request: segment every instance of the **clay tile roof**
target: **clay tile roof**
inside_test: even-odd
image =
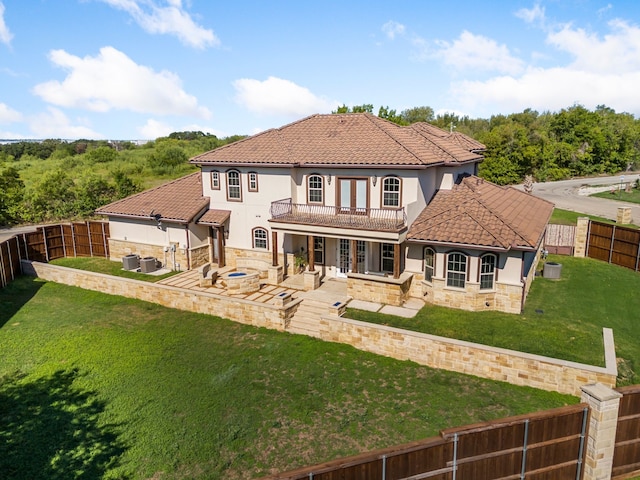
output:
[[[400,166],[417,168],[436,164],[480,161],[482,157],[449,138],[447,133],[433,126],[420,128],[420,124],[400,126],[368,113],[352,114],[317,114],[279,128],[269,130],[194,157],[190,162],[200,165],[236,165],[245,164],[307,166],[358,166],[377,167]]]
[[[210,209],[205,212],[205,214],[200,217],[196,223],[201,224],[208,225],[212,225],[216,226],[221,225],[230,217],[232,211],[226,210],[222,210]]]
[[[154,215],[160,215],[160,219],[182,223],[189,223],[209,205],[209,199],[202,196],[201,173],[197,172],[154,188],[111,203],[96,210],[96,214],[112,216],[147,218]]]
[[[544,235],[545,229],[554,208],[553,204],[510,187],[501,187],[474,176],[470,176],[463,179],[450,190],[440,190],[411,226],[407,236],[409,240],[431,243],[447,243],[504,249],[528,250],[537,248]]]

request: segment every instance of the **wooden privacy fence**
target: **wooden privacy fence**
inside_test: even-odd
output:
[[[640,230],[592,221],[589,224],[586,254],[589,257],[632,269],[638,272],[640,264]]]
[[[589,424],[589,409],[585,403],[534,414],[526,415],[459,428],[445,430],[437,437],[397,447],[385,449],[267,477],[262,480],[365,480],[433,479],[438,480],[465,479],[481,480],[488,479],[517,479],[526,478],[532,480],[581,479]]]
[[[550,254],[570,255],[574,255],[574,250],[576,226],[570,225],[549,224],[546,229],[544,243],[544,247]]]
[[[19,234],[0,244],[0,287],[4,288],[20,271],[20,260],[23,259],[44,262],[63,257],[88,257],[97,256],[109,258],[109,226],[107,222],[91,221],[77,222],[39,227],[33,232]]]
[[[620,388],[616,390],[623,395],[620,401],[616,433],[614,454],[613,459],[612,478],[630,478],[627,474],[640,472],[640,385]]]

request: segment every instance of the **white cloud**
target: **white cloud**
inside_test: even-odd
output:
[[[35,138],[64,138],[75,139],[79,138],[96,139],[104,138],[104,136],[96,132],[87,126],[77,125],[72,125],[68,117],[60,110],[53,107],[48,107],[47,111],[34,116],[29,121],[30,128]]]
[[[21,121],[23,117],[21,113],[11,108],[7,105],[3,103],[0,103],[0,124],[8,124]]]
[[[530,24],[537,22],[543,24],[545,20],[545,8],[540,5],[539,3],[535,3],[531,9],[522,8],[515,13],[515,16]]]
[[[7,45],[10,45],[13,35],[6,24],[4,18],[4,13],[5,9],[4,4],[0,1],[0,42],[1,42]]]
[[[164,2],[156,0],[100,0],[111,6],[126,12],[146,31],[153,34],[168,34],[177,36],[182,43],[195,48],[203,48],[220,45],[220,41],[211,29],[207,29],[197,24],[183,7],[181,0],[168,0]]]
[[[405,27],[404,25],[394,21],[388,21],[383,25],[381,29],[389,39],[394,40],[396,35],[403,35],[405,32]]]
[[[166,124],[161,122],[154,119],[148,119],[144,126],[138,128],[137,130],[143,140],[144,139],[153,140],[159,137],[164,137],[177,130]]]
[[[610,31],[604,35],[589,33],[582,29],[567,25],[547,35],[547,43],[558,51],[568,53],[572,58],[568,62],[548,68],[527,68],[522,75],[507,75],[495,77],[485,81],[462,81],[452,84],[451,92],[462,109],[485,113],[494,111],[513,112],[527,108],[556,111],[576,103],[592,109],[599,105],[605,105],[619,111],[640,114],[640,98],[637,94],[637,87],[640,83],[640,28],[621,20],[615,20],[608,23]]]
[[[291,81],[274,77],[269,77],[264,81],[252,79],[240,79],[233,82],[233,86],[236,90],[236,100],[242,105],[253,112],[273,115],[302,116],[330,111],[341,103],[316,96],[306,88],[297,85]]]
[[[62,82],[54,80],[39,84],[34,87],[33,92],[47,102],[59,106],[79,108],[99,112],[106,112],[113,109],[128,110],[136,112],[164,115],[180,115],[210,118],[210,112],[206,108],[199,106],[196,98],[182,90],[180,78],[168,71],[156,72],[146,66],[138,65],[123,53],[111,47],[102,47],[98,56],[81,58],[60,50],[50,51],[50,59],[56,65],[70,72]]]
[[[596,34],[587,32],[582,29],[574,29],[569,25],[556,32],[549,34],[547,38],[548,43],[554,46],[559,50],[567,52],[572,55],[575,59],[569,68],[582,71],[607,73],[612,72],[634,72],[640,70],[640,28],[633,26],[622,20],[614,20],[608,23],[612,32],[601,38]]]
[[[480,35],[475,35],[467,31],[463,31],[459,38],[452,43],[441,41],[436,42],[440,48],[433,56],[440,59],[446,64],[458,70],[483,70],[514,74],[523,71],[523,61],[511,55],[506,45],[499,45],[496,41]]]

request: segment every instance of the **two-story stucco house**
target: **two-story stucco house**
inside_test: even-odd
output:
[[[253,136],[192,158],[202,171],[100,208],[97,213],[109,216],[111,257],[117,259],[129,253],[154,256],[173,269],[191,269],[205,262],[235,266],[258,262],[269,267],[268,281],[275,283],[296,272],[297,259],[304,258],[307,288],[316,288],[322,279],[345,277],[349,296],[398,305],[412,295],[442,305],[475,310],[487,309],[519,312],[534,274],[546,225],[553,208],[551,204],[511,188],[499,187],[475,177],[484,146],[463,134],[450,133],[423,122],[403,127],[366,113],[315,115]]]

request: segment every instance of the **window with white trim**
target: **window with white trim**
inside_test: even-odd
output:
[[[400,207],[400,203],[401,181],[398,177],[386,177],[383,179],[382,200],[382,208],[396,208]]]
[[[240,179],[240,172],[236,170],[232,170],[227,172],[227,200],[240,201],[242,200],[241,182]]]
[[[308,203],[317,203],[322,204],[324,199],[323,198],[323,180],[322,176],[318,175],[310,175],[308,178],[307,183]]]
[[[258,249],[268,249],[267,235],[267,231],[263,228],[258,227],[253,229],[253,248]]]
[[[435,265],[435,251],[429,247],[424,248],[424,280],[431,283],[434,275]]]
[[[466,283],[467,267],[467,256],[461,253],[455,252],[447,254],[447,272],[446,276],[447,282],[447,286],[451,287],[464,288]]]
[[[495,270],[497,261],[496,260],[496,255],[492,254],[486,254],[481,257],[480,268],[480,289],[494,289]]]
[[[248,177],[248,190],[251,192],[257,192],[258,190],[258,174],[255,172],[249,172]]]
[[[220,188],[220,179],[219,172],[217,171],[212,171],[211,174],[211,189],[214,190],[219,190]]]
[[[395,259],[394,250],[394,245],[387,243],[381,243],[381,269],[383,272],[392,273],[394,270],[394,257]]]
[[[324,237],[314,236],[314,263],[320,265],[324,265]]]

